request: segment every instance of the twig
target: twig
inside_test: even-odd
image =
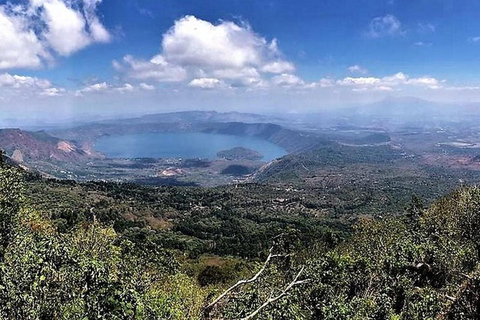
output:
[[[262,267],[251,279],[238,281],[237,283],[229,288],[225,291],[211,303],[204,309],[209,310],[223,298],[238,287],[245,284],[251,283],[257,280],[259,276],[263,273],[270,262],[272,258],[277,257],[283,256],[285,255],[274,254],[272,253],[273,249],[273,247],[269,249],[269,254]]]
[[[275,297],[271,298],[270,298],[266,301],[257,309],[249,315],[241,319],[243,320],[247,320],[251,319],[257,315],[260,311],[270,304],[273,303],[287,295],[289,291],[290,290],[295,286],[311,281],[309,280],[311,279],[299,280],[298,279],[304,271],[305,267],[302,267],[302,268],[298,273],[292,282],[283,290],[281,294]]]

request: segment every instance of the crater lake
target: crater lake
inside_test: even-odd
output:
[[[94,145],[95,149],[100,152],[111,158],[182,158],[186,159],[193,158],[216,159],[219,151],[227,150],[237,147],[241,147],[253,150],[259,152],[263,157],[261,161],[270,161],[288,154],[283,148],[267,141],[256,137],[205,133],[198,132],[180,133],[175,132],[146,133],[104,136],[98,139]]]

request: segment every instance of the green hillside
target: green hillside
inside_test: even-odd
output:
[[[480,189],[475,187],[459,189],[424,208],[420,199],[414,197],[402,215],[388,215],[375,219],[363,215],[349,222],[320,214],[304,199],[287,198],[290,192],[271,185],[243,185],[210,189],[178,187],[147,188],[133,185],[44,180],[3,162],[0,171],[0,302],[0,319],[251,319],[341,319],[478,319],[479,261]],[[250,279],[238,285],[226,290],[239,280]]]

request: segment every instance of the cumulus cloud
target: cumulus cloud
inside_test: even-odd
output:
[[[353,65],[348,68],[348,70],[350,73],[367,74],[368,72],[369,71],[365,68],[361,66],[357,65]]]
[[[175,22],[174,26],[164,35],[162,45],[163,53],[168,60],[181,65],[202,68],[241,68],[247,65],[257,65],[261,63],[262,57],[262,50],[267,45],[265,40],[257,36],[248,28],[244,28],[232,22],[222,22],[216,26],[209,22],[197,18],[193,16],[187,16]]]
[[[163,82],[202,79],[217,79],[235,86],[246,85],[256,85],[262,82],[263,77],[267,74],[276,74],[291,73],[296,69],[292,63],[284,59],[276,40],[269,41],[254,32],[250,26],[244,23],[239,24],[228,21],[221,21],[216,24],[190,16],[186,16],[178,20],[174,24],[163,36],[160,53],[148,61],[128,56],[124,57],[122,61],[114,61],[114,67],[118,70],[124,72],[128,77],[136,79],[152,79]]]
[[[129,78],[140,80],[156,80],[162,82],[177,82],[185,80],[187,76],[187,71],[183,67],[169,63],[163,56],[159,55],[155,56],[148,61],[135,58],[127,54],[121,61],[114,61],[113,64],[114,68],[118,71],[126,73]]]
[[[442,81],[435,78],[426,76],[426,77],[415,78],[409,79],[407,80],[406,84],[419,86],[423,86],[427,87],[431,89],[438,89],[442,87],[442,83],[446,82],[442,80]]]
[[[96,13],[97,7],[103,0],[83,0],[84,8],[83,12],[87,23],[89,27],[90,33],[93,40],[95,42],[105,43],[111,41],[111,35],[106,29],[100,21]]]
[[[280,73],[293,70],[293,66],[288,62],[280,59],[276,40],[269,42],[257,34],[247,25],[239,25],[233,22],[223,21],[216,25],[192,16],[187,16],[175,22],[174,26],[163,36],[162,47],[164,56],[170,61],[185,66],[190,66],[201,69],[242,69],[248,67],[265,68],[267,72]]]
[[[401,72],[381,78],[373,77],[348,77],[336,81],[336,85],[347,87],[353,87],[354,90],[359,91],[373,90],[380,91],[389,91],[397,89],[403,86],[414,86],[432,89],[440,89],[445,81],[434,78],[429,76],[425,76],[416,78],[412,78]]]
[[[108,42],[111,38],[110,34],[103,25],[96,14],[96,9],[101,0],[31,0],[25,4],[15,5],[9,2],[0,6],[0,57],[0,69],[19,68],[36,68],[53,59],[53,52],[63,56],[68,56],[96,42]]]
[[[144,90],[148,90],[150,91],[155,90],[155,86],[145,83],[140,83],[139,87]]]
[[[41,66],[43,60],[48,59],[49,55],[44,45],[29,25],[28,20],[21,16],[10,14],[5,6],[0,6],[0,69],[19,68],[35,68]]]
[[[206,89],[212,89],[224,86],[224,84],[221,80],[214,78],[196,78],[198,79],[193,79],[188,85],[188,86],[197,88]]]
[[[67,4],[59,0],[53,0],[41,1],[37,0],[39,7],[44,8],[41,12],[41,16],[47,27],[44,33],[45,38],[53,49],[61,55],[68,56],[77,51],[89,45],[92,39],[87,32],[86,27],[86,22],[82,14],[68,7]]]
[[[361,77],[355,78],[351,77],[347,77],[345,78],[337,81],[337,84],[344,86],[354,86],[361,85],[359,86],[368,85],[375,85],[381,82],[379,78],[371,77]]]
[[[62,88],[57,88],[53,86],[51,82],[48,80],[34,77],[17,75],[13,75],[9,73],[4,73],[0,75],[0,89],[5,90],[12,90],[15,92],[21,91],[22,94],[36,94],[44,96],[56,96],[60,95],[66,91]]]
[[[20,88],[31,87],[29,88],[35,87],[43,89],[51,87],[50,81],[33,77],[16,75],[12,75],[8,73],[0,74],[0,87]]]
[[[125,85],[118,87],[112,89],[117,92],[124,93],[131,92],[135,90],[135,87],[132,85],[128,83],[123,84]]]
[[[402,25],[398,18],[390,14],[383,16],[377,17],[371,20],[367,34],[369,36],[373,38],[390,37],[404,35],[405,31],[403,30]]]
[[[316,82],[308,82],[293,74],[286,73],[272,77],[270,81],[273,89],[275,87],[301,89],[331,89],[335,90],[343,88],[350,89],[354,92],[373,91],[386,91],[401,90],[405,86],[429,88],[430,89],[438,89],[442,88],[444,82],[435,78],[426,76],[416,78],[412,78],[401,72],[395,74],[383,77],[353,77],[351,76],[340,79],[322,78]]]
[[[326,88],[334,86],[335,82],[333,79],[327,78],[323,78],[319,80],[316,85],[322,88]]]
[[[91,85],[89,85],[83,88],[84,89],[77,90],[76,95],[77,96],[82,96],[87,93],[100,93],[105,92],[111,88],[111,86],[105,82],[100,82],[102,83],[95,83]]]
[[[64,88],[57,88],[53,87],[51,88],[47,88],[40,92],[40,95],[43,96],[54,97],[63,95],[66,91]]]
[[[263,66],[261,70],[264,72],[274,73],[291,72],[295,71],[295,68],[293,64],[289,62],[285,61],[274,61]]]
[[[272,78],[272,82],[276,85],[284,87],[302,86],[306,84],[305,83],[302,79],[295,75],[291,74],[286,74],[286,73],[274,77]]]
[[[446,80],[440,80],[431,76],[411,77],[403,72],[399,72],[392,75],[382,77],[364,76],[355,77],[351,76],[339,79],[335,79],[327,77],[314,82],[309,82],[292,73],[284,73],[274,76],[269,79],[240,77],[236,80],[233,76],[224,78],[219,77],[201,76],[190,79],[185,83],[187,87],[192,88],[209,90],[220,89],[232,89],[236,87],[245,87],[249,90],[256,89],[276,91],[274,90],[316,90],[344,92],[393,91],[403,90],[409,88],[415,88],[435,90],[444,89],[451,89],[446,84]],[[74,93],[79,97],[89,94],[104,94],[133,93],[143,91],[152,91],[157,88],[150,84],[143,82],[136,84],[127,83],[113,84],[105,82],[99,82],[88,85]],[[4,83],[21,83],[33,80],[23,80],[19,78],[14,81],[11,79],[2,79],[0,76],[0,86]],[[52,87],[48,81],[43,85],[47,88]],[[40,81],[36,86],[41,86]],[[55,90],[51,90],[53,94]]]
[[[112,84],[105,82],[98,82],[85,86],[84,88],[80,89],[75,92],[75,96],[80,97],[89,94],[119,94],[117,93],[123,94],[136,92],[140,89],[145,90],[154,90],[156,87],[149,85],[145,83],[141,83],[140,85],[136,86],[129,83],[117,84]]]

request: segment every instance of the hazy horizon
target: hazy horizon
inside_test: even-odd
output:
[[[50,0],[1,0],[0,5],[0,37],[5,39],[0,45],[0,105],[1,119],[22,119],[26,121],[55,122],[75,121],[87,118],[110,118],[189,110],[204,110],[270,113],[308,113],[373,103],[388,97],[413,97],[441,103],[456,104],[480,103],[480,80],[476,69],[480,47],[480,24],[475,14],[480,8],[480,4],[469,1],[358,1],[348,0],[333,3],[276,1],[272,2],[244,1],[215,2],[206,6],[200,1],[174,1]]]

